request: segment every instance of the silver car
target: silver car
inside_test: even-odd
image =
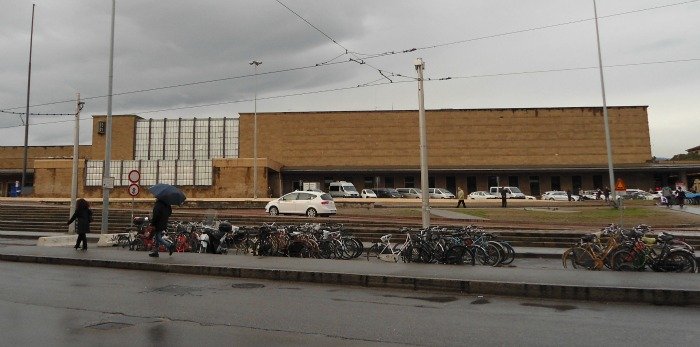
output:
[[[421,198],[422,191],[420,189],[416,188],[396,188],[396,190],[400,193],[403,198]]]
[[[444,188],[429,188],[428,193],[429,191],[430,198],[445,199],[454,199],[455,195],[448,190]]]

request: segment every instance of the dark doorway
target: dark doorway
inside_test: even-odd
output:
[[[456,185],[455,181],[456,181],[454,176],[447,176],[446,179],[446,188],[451,192],[456,193]]]
[[[538,196],[541,195],[539,177],[537,176],[530,176],[529,179],[530,190],[530,194],[534,196]]]
[[[488,187],[484,190],[487,190],[488,191],[490,187],[494,187],[499,186],[498,177],[499,176],[489,176],[488,179]]]
[[[508,185],[514,187],[519,187],[519,181],[518,176],[508,176]]]
[[[558,176],[552,176],[551,179],[551,190],[558,191],[562,190],[561,189],[561,184],[560,177]]]
[[[473,192],[477,190],[476,177],[477,176],[468,176],[467,179],[467,190],[466,192],[467,194]]]
[[[582,188],[582,177],[580,176],[572,176],[572,190],[573,194],[579,194],[579,193]]]
[[[593,189],[602,189],[603,187],[603,180],[602,175],[593,175]]]

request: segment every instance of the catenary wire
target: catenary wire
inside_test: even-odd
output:
[[[456,41],[416,48],[405,49],[398,51],[387,51],[382,53],[372,54],[362,54],[366,56],[362,60],[382,57],[399,54],[404,54],[420,50],[424,50],[493,38],[522,33],[546,29],[594,20],[596,18],[589,18],[572,21],[537,27],[496,34]],[[216,79],[183,83],[172,85],[142,89],[111,94],[114,96],[119,96],[182,87],[218,82],[237,79],[253,77],[254,73],[245,75],[233,76]],[[700,0],[689,0],[681,2],[616,13],[597,17],[603,19],[671,7],[694,3]],[[311,65],[289,68],[259,73],[258,75],[267,75],[295,71],[314,68],[331,65],[348,63],[353,61],[348,60],[346,61],[330,62],[318,63]],[[31,107],[47,106],[75,101],[74,100],[63,100],[31,105]],[[108,97],[108,95],[100,95],[98,96],[86,97],[82,100],[89,100]],[[6,108],[6,110],[13,110],[25,107],[24,105],[16,107]],[[396,75],[402,77],[408,77],[398,74]]]

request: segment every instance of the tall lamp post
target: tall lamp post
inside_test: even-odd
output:
[[[254,121],[253,144],[253,198],[257,200],[257,179],[258,175],[257,173],[258,169],[257,164],[257,136],[258,132],[257,125],[257,75],[258,67],[263,62],[255,60],[248,64],[254,65],[255,73],[255,77],[254,81],[255,85],[254,110]]]
[[[31,65],[32,55],[33,39],[34,23],[34,19],[35,3],[32,6],[32,14],[31,25],[30,42],[29,57],[28,72],[27,89],[26,108],[25,131],[24,141],[23,164],[23,168],[22,172],[21,181],[20,191],[19,195],[25,195],[26,193],[25,189],[26,179],[26,175],[28,163],[28,141],[29,119],[30,94],[31,76]]]
[[[420,144],[421,183],[422,215],[422,227],[427,229],[430,225],[430,211],[428,189],[428,176],[427,153],[427,136],[424,104],[423,71],[426,65],[421,58],[418,58],[413,62],[418,74],[418,88],[419,110],[419,122]]]
[[[109,62],[108,85],[107,114],[105,149],[105,157],[103,169],[103,177],[102,181],[103,189],[103,201],[101,227],[101,234],[108,234],[109,201],[109,197],[111,188],[111,178],[110,174],[111,154],[112,128],[112,108],[113,86],[113,67],[114,45],[115,11],[115,0],[112,0],[111,33],[110,31],[110,53]]]
[[[596,1],[593,0],[596,32],[597,46],[600,78],[602,95],[604,127],[606,140],[606,146],[608,163],[609,179],[609,188],[611,192],[613,202],[617,203],[614,172],[613,167],[611,143],[608,115],[604,82],[604,78],[599,35]]]

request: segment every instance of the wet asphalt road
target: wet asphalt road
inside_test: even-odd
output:
[[[93,268],[0,262],[0,323],[3,345],[36,346],[145,346],[244,345],[367,346],[378,345],[463,346],[468,344],[557,346],[562,345],[697,345],[700,338],[698,327],[700,308],[522,299],[495,297],[459,296],[400,290],[383,290],[297,283],[290,283]]]

